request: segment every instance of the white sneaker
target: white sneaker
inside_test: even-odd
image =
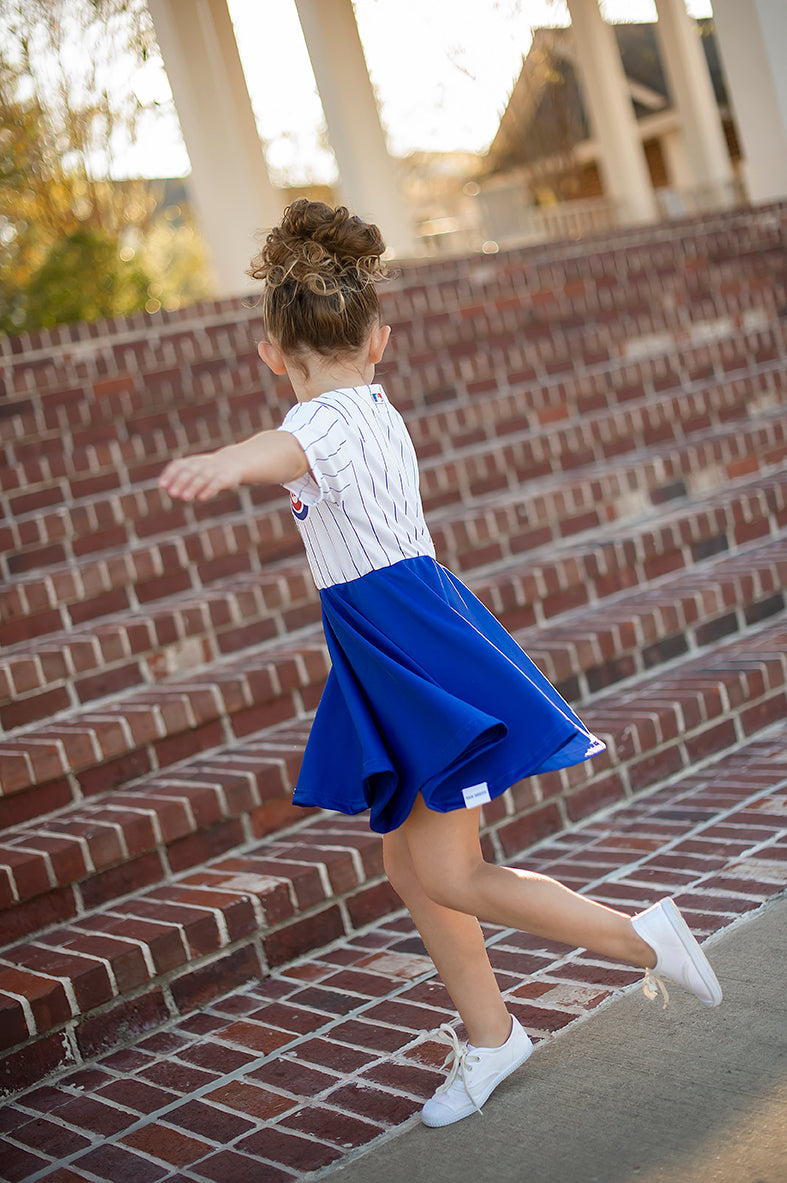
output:
[[[662,975],[676,982],[695,995],[703,1005],[711,1007],[718,1006],[722,1000],[722,991],[715,974],[701,948],[672,899],[666,898],[631,919],[637,934],[656,952],[657,962],[653,970],[647,969],[643,989],[648,998],[654,999],[660,990],[667,1006],[669,996],[661,977]]]
[[[441,1026],[440,1031],[452,1045],[443,1067],[451,1066],[448,1077],[422,1109],[422,1122],[429,1127],[439,1127],[451,1124],[475,1112],[481,1112],[481,1106],[501,1082],[527,1060],[533,1049],[533,1044],[520,1024],[512,1016],[512,1029],[507,1041],[498,1048],[475,1047],[469,1044],[461,1048],[455,1030],[448,1023]]]

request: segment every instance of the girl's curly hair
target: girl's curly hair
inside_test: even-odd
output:
[[[248,275],[264,282],[262,308],[267,333],[285,355],[296,355],[300,350],[307,349],[332,357],[359,348],[380,314],[376,283],[386,275],[381,257],[386,247],[378,228],[350,214],[346,208],[300,198],[286,208],[281,223],[267,235],[261,252],[253,259]]]

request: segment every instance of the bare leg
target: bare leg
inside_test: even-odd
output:
[[[443,814],[429,810],[420,796],[403,827],[414,871],[426,897],[433,903],[490,922],[592,950],[611,958],[652,969],[657,960],[653,951],[636,933],[628,916],[583,897],[548,877],[486,863],[482,857],[478,831],[480,810],[458,810]],[[453,998],[451,984],[443,979]]]
[[[496,1047],[506,1041],[510,1032],[511,1021],[491,967],[478,920],[474,916],[445,907],[431,900],[425,893],[415,873],[406,835],[402,828],[384,836],[383,843],[386,872],[393,886],[404,902],[467,1030],[470,1043],[482,1047]]]

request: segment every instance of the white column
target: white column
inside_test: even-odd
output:
[[[252,281],[244,274],[256,249],[255,231],[276,224],[285,202],[271,184],[244,76],[226,0],[149,0],[150,11],[192,167],[190,190],[211,256],[219,296],[233,295],[248,289]]]
[[[750,199],[754,202],[763,202],[787,196],[787,27],[787,3],[783,0],[713,0],[714,23],[728,88],[744,159],[745,178]]]
[[[704,191],[700,200],[719,206],[728,204],[732,196],[733,172],[711,79],[696,22],[687,13],[684,0],[655,0],[658,16],[657,30],[663,64],[673,103],[679,115],[691,175],[690,186]]]
[[[395,163],[389,155],[358,32],[351,0],[295,0],[339,172],[342,198],[359,216],[378,225],[388,246],[401,256],[412,253],[415,243],[414,233]]]
[[[647,164],[614,33],[611,27],[603,20],[596,0],[567,0],[571,18],[575,59],[594,134],[601,151],[600,167],[608,195],[618,202],[621,220],[625,223],[647,222],[657,218],[657,207]]]

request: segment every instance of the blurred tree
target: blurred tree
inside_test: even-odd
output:
[[[161,306],[145,274],[145,252],[140,247],[152,227],[163,186],[143,180],[108,181],[117,157],[133,140],[143,107],[128,80],[155,49],[152,25],[144,0],[0,0],[0,332],[16,332],[76,319],[88,319]],[[201,267],[198,252],[193,252],[196,271]],[[197,276],[192,286],[204,285],[204,277]],[[169,304],[178,300],[170,291]]]

